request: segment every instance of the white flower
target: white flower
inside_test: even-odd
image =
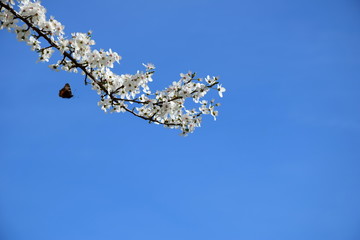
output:
[[[190,70],[188,73],[184,74],[185,73],[180,73],[181,79],[183,82],[187,82],[192,79],[191,75],[192,77],[192,73]]]
[[[45,49],[41,51],[40,50],[40,54],[39,61],[48,62],[54,51],[52,48],[48,48],[46,49]]]
[[[214,117],[214,120],[216,120],[216,116],[218,116],[218,111],[214,110],[214,107],[210,107],[210,111],[212,116]]]
[[[225,88],[220,85],[222,84],[218,84],[217,87],[218,92],[220,97],[223,97],[223,94],[221,94],[227,90]]]
[[[32,36],[30,36],[28,40],[27,44],[31,46],[32,50],[34,50],[35,51],[40,49],[41,48],[40,45],[40,41],[39,41],[35,38]]]
[[[52,64],[48,66],[49,68],[57,72],[61,70],[58,69],[58,64]]]
[[[209,85],[215,84],[213,83],[216,83],[217,79],[216,77],[210,77],[208,74],[207,77],[206,76],[205,80]]]
[[[150,63],[144,64],[145,63],[141,64],[146,67],[147,70],[151,70],[155,69],[155,68],[154,64]]]

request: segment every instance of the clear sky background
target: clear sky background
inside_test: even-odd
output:
[[[179,72],[196,71],[201,76],[218,75],[226,88],[218,120],[214,122],[211,117],[205,118],[201,127],[188,137],[180,137],[177,131],[150,124],[127,114],[104,114],[97,105],[98,97],[88,86],[84,86],[82,75],[51,71],[46,64],[36,63],[37,54],[7,31],[0,31],[1,110],[0,127],[0,240],[239,240],[356,240],[360,239],[360,25],[360,2],[356,0],[165,0],[109,0],[105,1],[65,0],[58,1],[42,0],[49,13],[64,24],[66,33],[92,31],[97,48],[111,48],[123,57],[122,63],[113,70],[117,73],[133,73],[142,68],[142,63],[151,62],[157,66],[152,89],[160,89],[179,79]],[[71,84],[75,97],[69,100],[58,98],[58,91],[67,81]]]

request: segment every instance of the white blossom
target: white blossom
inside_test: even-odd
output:
[[[221,84],[218,84],[217,87],[218,92],[220,97],[223,97],[223,94],[221,94],[227,90],[223,87],[222,86]]]
[[[28,40],[27,44],[30,45],[32,50],[36,51],[42,48],[40,46],[40,41],[35,38],[36,37],[30,36]]]
[[[151,63],[143,64],[145,71],[138,71],[134,74],[117,74],[112,71],[115,63],[120,63],[121,56],[112,50],[92,49],[96,42],[92,38],[92,30],[85,33],[72,33],[70,38],[66,37],[63,25],[52,16],[47,20],[46,10],[38,0],[18,0],[18,10],[15,10],[15,0],[0,0],[0,29],[6,29],[15,33],[18,40],[26,42],[31,48],[39,54],[39,61],[48,62],[56,49],[63,55],[60,59],[49,65],[51,69],[57,71],[62,70],[75,73],[79,72],[86,77],[85,83],[90,84],[100,97],[98,104],[104,112],[127,112],[156,124],[161,124],[165,127],[170,128],[180,129],[183,135],[193,132],[195,128],[201,126],[202,115],[212,115],[216,121],[218,114],[217,107],[221,105],[213,100],[210,101],[203,99],[211,89],[216,89],[221,98],[226,90],[218,81],[218,77],[197,78],[194,72],[181,73],[179,81],[173,81],[171,85],[163,90],[151,91],[149,85],[153,80],[155,66]],[[188,99],[192,100],[198,107],[187,110]]]
[[[154,64],[150,63],[144,64],[143,62],[143,66],[145,66],[147,70],[151,70],[155,69],[155,68]]]

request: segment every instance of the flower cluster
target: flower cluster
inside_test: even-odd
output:
[[[18,0],[17,11],[14,0],[0,0],[0,29],[6,29],[15,33],[18,40],[27,42],[31,49],[39,53],[39,61],[48,62],[55,50],[59,50],[63,58],[48,66],[52,69],[57,71],[62,70],[70,72],[81,72],[85,77],[85,84],[91,84],[93,89],[101,96],[98,105],[106,112],[127,112],[153,123],[162,125],[169,128],[181,129],[183,135],[193,132],[195,128],[200,126],[203,114],[211,114],[215,119],[219,112],[215,109],[220,105],[213,100],[209,101],[202,98],[212,89],[217,90],[221,98],[226,89],[219,84],[217,77],[196,78],[196,73],[189,72],[180,74],[180,80],[174,82],[164,90],[152,92],[147,84],[151,83],[155,67],[152,63],[144,64],[146,70],[131,74],[116,75],[112,70],[115,62],[119,63],[121,57],[110,49],[107,51],[102,49],[98,50],[90,48],[95,44],[90,31],[86,33],[73,33],[69,39],[64,35],[64,26],[52,17],[46,19],[46,10],[38,0]],[[192,99],[197,108],[187,109],[184,102],[188,99]]]

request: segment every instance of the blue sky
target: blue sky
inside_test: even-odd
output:
[[[104,114],[97,106],[98,96],[84,84],[81,75],[51,71],[46,64],[36,63],[37,56],[23,42],[17,42],[15,35],[0,30],[0,65],[2,84],[0,130],[0,238],[6,240],[118,240],[199,240],[289,240],[355,240],[360,239],[360,81],[360,3],[355,0],[277,0],[273,1],[257,0],[167,0],[50,1],[42,0],[49,13],[63,23],[67,33],[93,31],[96,47],[115,50],[124,58],[114,71],[118,73],[133,73],[142,68],[141,62],[153,62],[157,68],[152,89],[163,88],[179,78],[179,72],[196,71],[201,76],[218,75],[226,89],[218,119],[215,123],[210,116],[204,120],[202,127],[186,138],[179,136],[177,131],[150,124],[127,114]],[[58,91],[66,82],[70,82],[75,97],[69,100],[57,97]]]

